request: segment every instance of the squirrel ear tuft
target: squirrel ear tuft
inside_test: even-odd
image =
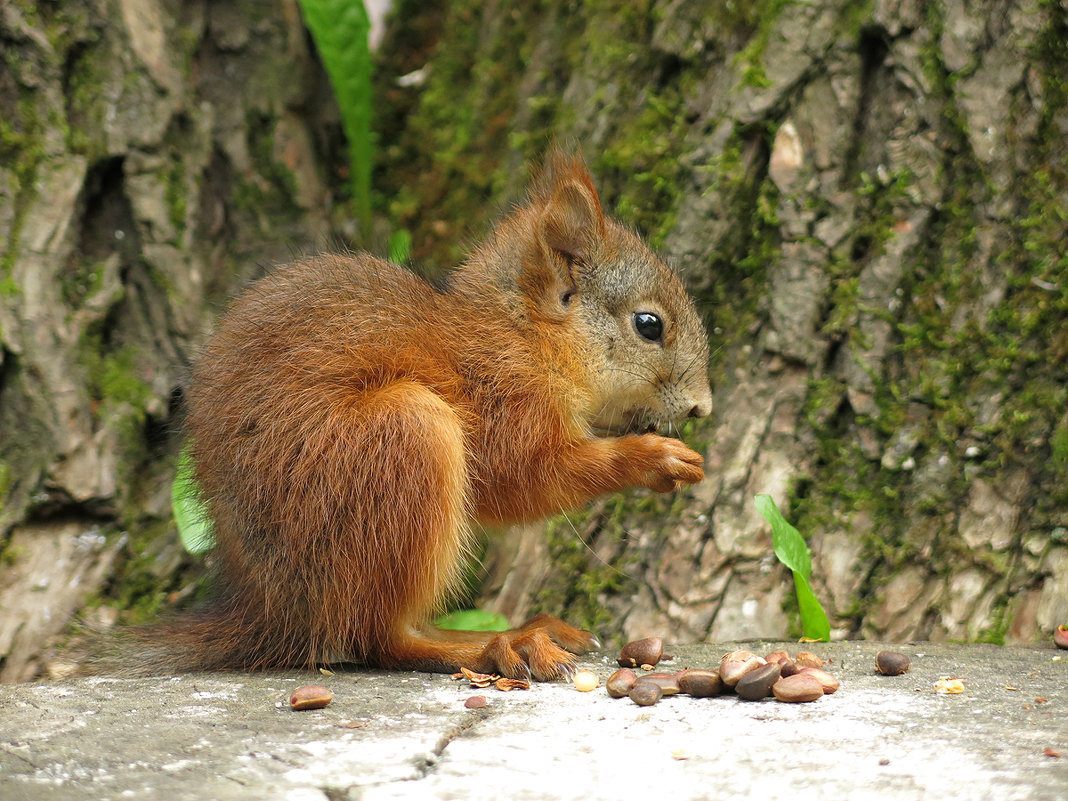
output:
[[[538,199],[544,205],[539,220],[539,235],[546,247],[561,254],[570,261],[585,260],[603,239],[605,234],[605,221],[599,199],[588,172],[580,160],[568,158],[555,151],[548,159]]]

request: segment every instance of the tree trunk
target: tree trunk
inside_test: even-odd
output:
[[[547,545],[532,544],[513,532],[490,550],[486,601],[504,613],[561,612],[616,641],[661,632],[683,640],[797,634],[791,577],[773,558],[768,529],[754,510],[754,494],[769,492],[809,540],[814,554],[813,583],[838,636],[1031,641],[1068,619],[1068,108],[1068,4],[1061,2],[767,2],[744,4],[675,1],[638,3],[450,4],[436,46],[383,65],[382,84],[417,69],[430,78],[418,91],[391,86],[384,94],[413,112],[381,137],[391,144],[380,180],[407,199],[417,256],[444,264],[458,259],[456,244],[484,229],[485,211],[520,191],[523,158],[535,157],[552,137],[577,143],[591,165],[608,207],[646,233],[691,281],[710,325],[716,402],[712,423],[689,432],[708,454],[707,481],[676,500],[633,495],[551,523]],[[397,41],[418,41],[418,29],[400,29]]]
[[[646,235],[689,279],[707,318],[713,345],[714,415],[685,434],[709,456],[706,482],[677,496],[618,495],[526,533],[507,531],[488,551],[484,603],[517,617],[546,609],[596,629],[606,642],[654,633],[680,639],[782,636],[798,632],[790,576],[775,560],[752,496],[768,491],[813,546],[813,585],[840,636],[1031,641],[1068,619],[1068,98],[1068,3],[1051,0],[1018,3],[813,0],[481,3],[404,0],[379,53],[377,190],[390,219],[411,231],[416,262],[452,266],[528,180],[524,167],[554,139],[585,154],[607,207]],[[24,678],[50,662],[40,649],[95,590],[87,620],[132,604],[134,620],[190,587],[168,509],[183,377],[223,301],[260,269],[324,242],[331,232],[338,126],[327,82],[309,49],[295,0],[90,0],[81,4],[0,0],[0,546],[0,679]]]
[[[257,269],[327,238],[329,198],[323,156],[336,133],[329,87],[310,52],[295,2],[155,0],[91,0],[73,3],[0,1],[0,484],[0,680],[19,680],[35,673],[41,648],[93,594],[110,581],[121,603],[157,607],[184,559],[170,523],[169,486],[178,439],[181,387],[190,357],[209,329],[216,307]]]

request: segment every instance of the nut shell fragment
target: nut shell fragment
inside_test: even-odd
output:
[[[464,703],[464,707],[470,709],[478,709],[488,706],[488,702],[485,696],[480,695],[476,696],[472,696],[466,699]]]
[[[485,688],[501,677],[497,675],[478,673],[461,666],[460,671],[463,676],[467,678],[472,686],[478,688]]]
[[[947,678],[941,679],[935,683],[935,689],[938,694],[958,694],[963,693],[965,688],[963,680],[958,678]]]
[[[526,690],[530,690],[530,683],[524,680],[503,677],[496,680],[495,685],[498,690],[507,692],[515,689]]]

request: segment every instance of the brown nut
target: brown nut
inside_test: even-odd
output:
[[[910,669],[910,660],[906,655],[898,652],[888,651],[880,651],[876,656],[876,668],[878,672],[889,676],[900,675],[906,672]]]
[[[1068,649],[1068,626],[1060,625],[1054,630],[1053,637],[1055,645],[1059,648],[1064,649]]]
[[[618,663],[621,667],[637,667],[643,665],[656,665],[662,657],[662,639],[658,637],[649,637],[628,643],[623,648]]]
[[[658,702],[664,694],[660,685],[654,682],[645,681],[644,677],[635,683],[628,694],[629,698],[635,703],[642,706],[649,706]]]
[[[722,682],[717,671],[698,669],[685,669],[677,674],[678,683],[682,692],[694,697],[710,697],[718,695],[722,692]]]
[[[821,668],[824,663],[822,659],[814,653],[805,651],[799,651],[793,661],[798,668],[810,667]]]
[[[465,708],[472,709],[477,709],[486,707],[488,704],[486,697],[481,695],[473,696],[466,699],[464,703]]]
[[[775,662],[782,663],[790,661],[793,661],[788,651],[782,650],[777,650],[767,654],[764,658],[768,663]]]
[[[611,675],[606,683],[606,688],[609,695],[614,698],[619,698],[627,695],[638,679],[638,677],[634,670],[627,668],[622,668]]]
[[[830,673],[819,668],[806,667],[801,669],[798,673],[811,675],[817,678],[820,682],[825,694],[832,694],[840,687],[840,683],[838,679]]]
[[[822,686],[817,678],[809,674],[799,673],[792,676],[779,679],[772,687],[773,694],[779,701],[791,703],[799,703],[810,702],[821,698],[824,694]]]
[[[323,708],[331,702],[333,697],[332,691],[321,685],[308,685],[296,688],[291,694],[289,701],[290,708],[295,711]]]
[[[735,691],[739,697],[748,700],[759,700],[771,695],[771,688],[780,677],[781,667],[779,663],[773,662],[758,667],[746,673],[740,678],[735,687]]]
[[[794,663],[791,659],[786,661],[780,662],[781,672],[781,676],[785,677],[798,673],[802,668]]]
[[[724,685],[733,688],[744,674],[765,664],[765,660],[749,651],[741,650],[726,655],[722,658],[719,670],[720,678]]]
[[[657,684],[661,689],[663,697],[678,694],[681,690],[677,675],[673,673],[656,672],[643,675],[637,681],[647,681]]]

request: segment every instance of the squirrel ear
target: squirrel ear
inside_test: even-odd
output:
[[[561,254],[570,261],[579,261],[588,257],[605,236],[605,221],[599,199],[589,174],[581,162],[568,160],[558,153],[553,153],[547,165],[546,176],[548,180],[544,188],[544,206],[539,219],[539,235],[546,247]]]

